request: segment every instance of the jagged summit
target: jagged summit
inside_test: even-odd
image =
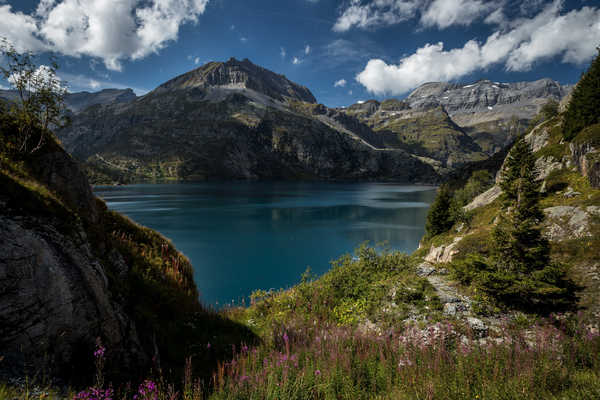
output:
[[[316,104],[316,100],[308,88],[290,81],[283,75],[278,74],[256,65],[247,59],[240,61],[231,57],[227,62],[209,62],[198,68],[174,78],[159,86],[156,91],[175,90],[197,88],[207,89],[212,88],[245,89],[253,90],[280,101],[289,98]]]
[[[529,106],[534,104],[539,107],[539,101],[547,101],[550,97],[558,101],[569,92],[571,86],[562,86],[557,82],[547,77],[539,80],[531,82],[503,83],[484,79],[468,84],[462,84],[438,82],[427,83],[422,85],[409,94],[406,100],[413,109],[428,108],[442,104],[450,115],[459,113],[491,110],[497,106],[509,106],[511,112],[519,115],[523,105]]]

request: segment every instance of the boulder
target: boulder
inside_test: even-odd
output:
[[[459,236],[454,239],[452,243],[447,245],[443,245],[436,247],[432,245],[429,253],[425,256],[424,261],[431,263],[446,263],[452,261],[453,257],[458,254],[458,250],[456,248],[458,244],[462,239],[462,236]]]

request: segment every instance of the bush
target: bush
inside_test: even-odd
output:
[[[559,104],[556,100],[552,99],[550,99],[543,105],[540,111],[540,115],[542,116],[543,120],[548,120],[558,115],[559,111]]]

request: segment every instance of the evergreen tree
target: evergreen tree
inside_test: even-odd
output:
[[[479,278],[480,287],[486,292],[504,303],[538,310],[547,310],[572,304],[574,300],[575,285],[567,279],[564,266],[550,262],[550,244],[542,235],[540,224],[545,216],[538,206],[539,196],[539,185],[535,180],[535,159],[529,145],[521,138],[513,147],[506,161],[500,185],[504,192],[504,209],[493,233],[494,247],[490,270],[482,272]]]
[[[426,223],[426,233],[428,237],[432,237],[447,231],[453,226],[454,222],[452,215],[452,196],[449,187],[446,185],[442,185],[436,197],[429,210]]]
[[[588,69],[574,89],[571,100],[565,113],[563,127],[564,137],[569,140],[575,137],[583,128],[600,122],[600,47],[599,53],[593,61]]]

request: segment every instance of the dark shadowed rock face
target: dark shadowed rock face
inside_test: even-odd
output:
[[[282,102],[286,98],[298,100],[310,103],[316,103],[316,100],[310,91],[305,87],[289,81],[285,76],[277,74],[252,63],[247,59],[240,61],[233,58],[226,62],[210,62],[201,67],[177,77],[163,84],[156,89],[157,94],[169,90],[200,88],[205,89],[211,87],[245,88],[250,89]]]
[[[124,264],[119,252],[113,252],[112,261],[102,259],[98,256],[108,244],[90,239],[90,227],[100,223],[98,204],[84,175],[77,163],[54,142],[49,142],[43,153],[30,160],[32,177],[37,182],[33,189],[0,171],[0,184],[3,189],[0,193],[0,354],[4,359],[0,367],[0,372],[22,374],[24,368],[66,377],[83,377],[89,371],[91,360],[90,352],[97,337],[101,337],[125,369],[133,369],[147,362],[150,356],[142,347],[134,324],[119,299],[113,297],[106,271],[118,271]],[[56,197],[45,199],[40,187],[44,187]]]
[[[111,297],[105,267],[93,253],[91,245],[82,226],[78,226],[73,233],[60,229],[61,223],[51,218],[21,215],[9,209],[10,214],[0,213],[0,340],[1,352],[4,359],[2,369],[7,368],[17,375],[23,373],[23,368],[38,372],[48,370],[53,375],[82,378],[89,371],[92,360],[90,354],[96,337],[102,337],[105,344],[124,365],[125,370],[130,370],[147,362],[149,355],[143,350],[133,323],[120,304]]]

